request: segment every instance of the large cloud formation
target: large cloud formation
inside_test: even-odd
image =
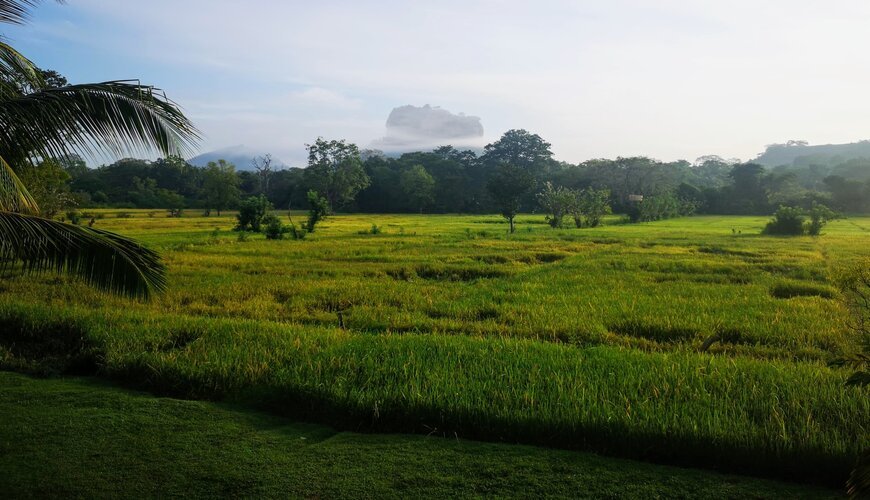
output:
[[[479,117],[466,115],[462,113],[456,114],[436,106],[426,105],[420,107],[409,105],[393,108],[386,122],[387,135],[374,143],[375,147],[391,151],[407,151],[430,148],[440,145],[451,144],[455,146],[475,146],[482,140],[484,130]]]

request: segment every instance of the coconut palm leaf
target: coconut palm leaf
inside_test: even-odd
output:
[[[12,47],[4,42],[0,38],[0,99],[10,98],[19,95],[23,86],[33,89],[39,89],[43,88],[45,83],[39,70],[32,62]]]
[[[147,298],[152,291],[162,291],[165,287],[165,267],[157,253],[128,238],[109,232],[77,226],[35,216],[0,211],[0,270],[7,272],[17,268],[28,274],[38,274],[51,272],[71,274],[100,289],[134,297]]]
[[[0,0],[0,22],[15,24],[23,24],[29,17],[30,10],[41,2],[40,0]],[[64,3],[64,0],[55,0],[59,3]]]
[[[147,154],[156,151],[165,155],[189,153],[199,138],[198,132],[175,104],[158,89],[135,81],[118,81],[53,88],[47,88],[40,71],[33,63],[0,39],[0,272],[14,267],[28,273],[60,272],[78,276],[98,288],[135,297],[144,297],[165,287],[165,268],[156,253],[127,238],[103,231],[80,227],[38,217],[38,207],[16,174],[15,168],[49,158],[76,152],[93,158]],[[30,11],[41,0],[0,0],[0,22],[20,24],[26,21]]]
[[[40,211],[36,202],[25,187],[9,164],[0,156],[0,210],[32,214],[36,214]]]
[[[156,88],[129,81],[114,81],[94,84],[73,85],[59,88],[44,89],[18,97],[0,100],[0,155],[13,165],[36,158],[56,157],[75,152],[94,158],[103,155],[121,156],[152,153],[155,149],[164,155],[189,153],[199,138],[198,132],[176,105]]]

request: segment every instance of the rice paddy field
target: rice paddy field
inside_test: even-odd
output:
[[[0,369],[39,375],[92,375],[158,396],[215,401],[347,431],[414,434],[542,446],[839,488],[861,450],[870,447],[870,403],[865,389],[843,385],[850,372],[828,366],[831,359],[858,348],[845,326],[846,314],[833,281],[839,271],[870,258],[870,216],[831,221],[821,237],[762,237],[765,217],[693,217],[642,224],[623,224],[615,217],[594,229],[551,229],[540,215],[521,216],[514,235],[499,216],[417,215],[340,215],[329,218],[304,240],[265,240],[262,235],[238,236],[232,216],[170,218],[158,211],[101,211],[95,226],[137,238],[162,253],[168,268],[169,290],[144,303],[113,297],[61,276],[3,277],[0,296]]]

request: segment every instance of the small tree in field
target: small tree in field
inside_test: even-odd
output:
[[[203,183],[202,192],[207,214],[212,209],[216,210],[219,217],[221,211],[232,206],[238,201],[239,195],[239,179],[236,174],[234,165],[222,159],[217,162],[208,162],[207,166],[203,173]]]
[[[576,204],[577,192],[563,187],[554,187],[551,182],[547,182],[541,192],[537,194],[538,202],[543,209],[547,211],[547,221],[551,227],[558,228],[562,227],[563,219]]]
[[[318,137],[314,144],[306,144],[309,154],[308,167],[304,172],[305,182],[309,188],[315,190],[327,199],[330,210],[335,210],[353,201],[358,192],[369,186],[370,180],[363,167],[358,147],[354,144],[348,143],[344,140],[332,140],[328,141]]]
[[[837,214],[826,206],[815,202],[813,202],[808,214],[810,218],[810,222],[807,228],[807,232],[809,235],[816,236],[820,234],[822,229],[827,223],[830,220],[837,218]]]
[[[329,211],[329,201],[314,190],[309,190],[307,194],[307,198],[309,205],[309,210],[307,224],[306,228],[308,232],[314,232],[317,223],[325,217]]]
[[[514,220],[519,210],[522,197],[534,187],[534,177],[526,170],[510,164],[500,164],[488,181],[487,188],[494,200],[502,216],[508,220],[511,234],[515,231]]]
[[[612,211],[609,200],[611,196],[609,190],[603,189],[600,190],[589,188],[578,192],[574,191],[574,199],[570,209],[571,214],[577,228],[586,227],[596,227],[600,225],[602,217],[611,213]]]

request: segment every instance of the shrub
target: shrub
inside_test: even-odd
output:
[[[283,239],[284,233],[288,232],[288,228],[283,225],[278,217],[272,214],[269,214],[264,217],[262,222],[264,227],[264,233],[267,240],[276,240]]]
[[[600,223],[602,217],[611,213],[612,211],[609,200],[610,196],[610,191],[605,189],[600,190],[589,188],[575,193],[575,199],[570,209],[576,228],[587,227],[597,227]]]
[[[302,240],[307,236],[307,231],[303,228],[298,228],[292,221],[287,227],[287,231],[294,240]]]
[[[264,195],[249,197],[241,202],[237,216],[237,224],[235,228],[238,231],[248,231],[261,232],[263,221],[268,211],[273,207]]]
[[[781,235],[800,235],[804,234],[804,225],[806,221],[806,216],[804,211],[797,207],[780,206],[774,215],[774,219],[767,223],[763,232],[764,234]]]
[[[558,228],[562,227],[564,216],[570,211],[571,207],[575,205],[575,201],[577,193],[573,190],[562,187],[554,187],[551,182],[547,182],[544,188],[537,196],[539,204],[548,214],[546,219],[549,225],[554,228]]]
[[[71,210],[66,212],[66,217],[71,223],[75,225],[79,225],[81,221],[82,217],[82,216],[78,211],[74,210]]]
[[[779,235],[819,235],[822,228],[826,225],[828,221],[836,218],[836,213],[825,206],[814,202],[811,209],[808,212],[799,207],[787,206],[782,206],[775,212],[774,217],[765,227],[762,234]]]

